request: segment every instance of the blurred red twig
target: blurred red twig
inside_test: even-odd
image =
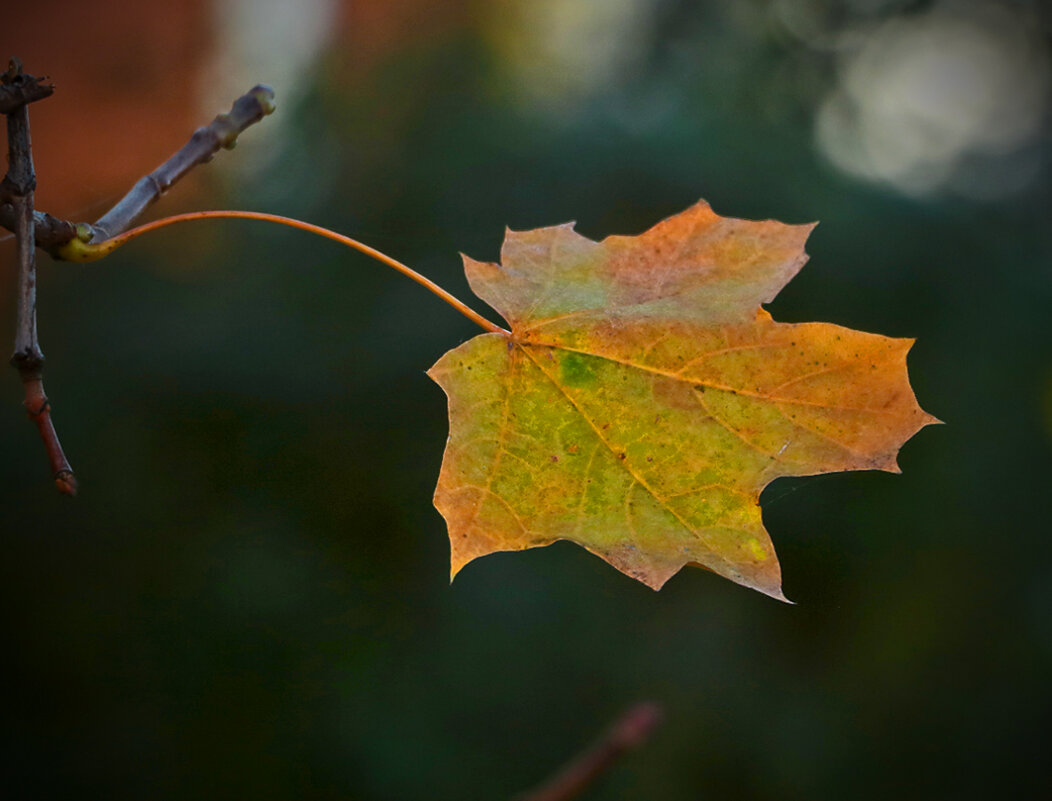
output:
[[[661,721],[662,715],[660,707],[650,701],[635,705],[627,710],[596,743],[568,763],[554,776],[536,789],[517,796],[515,801],[567,801],[576,797],[609,768],[626,752],[642,744]]]

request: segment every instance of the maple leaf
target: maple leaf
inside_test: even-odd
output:
[[[511,332],[481,334],[444,355],[428,372],[449,397],[450,430],[434,501],[448,525],[453,577],[468,561],[486,554],[573,541],[656,590],[685,564],[698,564],[736,582],[783,600],[779,562],[761,519],[759,493],[774,478],[863,468],[898,472],[896,453],[923,426],[938,421],[920,408],[908,383],[905,358],[913,340],[889,338],[824,323],[778,324],[762,309],[805,264],[804,242],[814,226],[719,217],[704,201],[635,237],[613,236],[598,243],[577,234],[570,224],[506,234],[499,265],[463,258],[471,289],[509,321]]]

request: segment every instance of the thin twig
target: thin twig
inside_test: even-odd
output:
[[[661,721],[661,710],[656,704],[648,702],[630,707],[594,745],[567,764],[552,778],[539,787],[517,797],[514,801],[567,801],[576,797],[609,768],[626,752],[642,744]]]
[[[77,237],[77,225],[69,221],[57,218],[45,212],[35,210],[33,214],[36,245],[50,254],[53,258],[57,258],[58,249]],[[12,205],[10,194],[4,186],[0,185],[0,226],[14,233],[16,215]]]
[[[130,227],[143,211],[197,165],[210,161],[220,148],[233,149],[239,134],[275,109],[273,89],[264,85],[258,85],[235,101],[230,111],[219,115],[208,125],[198,129],[184,146],[150,174],[139,180],[120,201],[93,224],[69,222],[38,211],[34,215],[36,244],[56,258],[61,258],[60,249],[74,239],[96,243],[117,235]],[[15,232],[15,214],[9,191],[0,188],[0,226]]]
[[[219,114],[211,124],[195,131],[188,143],[153,172],[140,180],[117,204],[94,224],[93,239],[98,240],[108,239],[128,229],[141,213],[195,166],[210,161],[220,148],[231,149],[235,146],[239,133],[274,111],[274,92],[269,86],[257,85],[235,102],[229,113]]]
[[[36,271],[35,224],[33,204],[36,181],[33,165],[27,103],[49,96],[50,92],[41,93],[25,88],[39,85],[38,79],[24,73],[20,61],[13,59],[0,81],[4,87],[14,90],[2,94],[5,102],[12,97],[23,97],[24,102],[6,107],[9,168],[3,180],[3,188],[14,216],[18,261],[17,315],[15,343],[11,364],[18,370],[24,385],[26,411],[37,426],[45,447],[57,489],[69,495],[75,495],[77,486],[73,472],[64,454],[50,415],[50,404],[44,392],[42,380],[44,357],[38,341],[36,311]]]

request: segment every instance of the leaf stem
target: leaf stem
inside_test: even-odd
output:
[[[145,233],[177,223],[207,219],[248,219],[276,223],[312,233],[337,242],[354,249],[397,270],[436,295],[452,307],[487,331],[510,336],[510,332],[491,322],[434,282],[397,260],[361,242],[323,227],[295,219],[269,213],[231,210],[213,210],[186,213],[170,216],[141,225],[98,243],[86,242],[77,237],[62,248],[59,255],[65,260],[82,262],[95,260],[103,257],[127,242]]]

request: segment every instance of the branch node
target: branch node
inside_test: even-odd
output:
[[[54,92],[54,84],[44,82],[47,76],[37,77],[28,74],[23,71],[21,61],[16,57],[11,57],[8,68],[0,77],[0,114],[8,114],[25,105],[46,98]]]
[[[38,345],[34,347],[30,346],[14,353],[9,361],[10,365],[18,371],[24,382],[35,378],[39,378],[42,374],[45,358]]]
[[[261,84],[254,86],[247,94],[258,104],[262,111],[263,115],[269,115],[276,110],[275,95],[274,89],[267,85]]]

